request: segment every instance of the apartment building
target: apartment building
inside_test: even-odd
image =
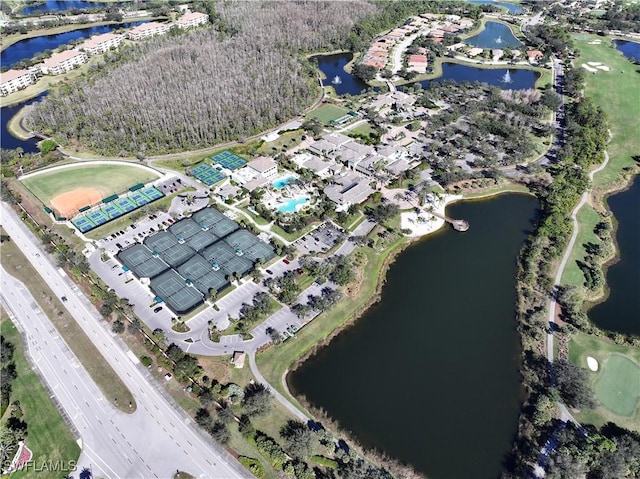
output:
[[[9,70],[6,72],[0,73],[0,93],[2,96],[6,96],[24,88],[32,84],[36,81],[36,77],[34,73],[26,70]]]
[[[92,37],[79,46],[80,49],[91,55],[101,54],[106,52],[112,48],[116,48],[121,44],[124,39],[124,35],[111,33],[106,33]]]
[[[46,59],[42,64],[41,70],[43,74],[56,75],[63,74],[88,61],[88,57],[86,53],[76,50],[67,50],[62,52],[53,54],[50,58]]]
[[[139,25],[131,29],[128,33],[128,38],[132,40],[140,40],[154,36],[158,35],[162,35],[166,34],[169,30],[171,26],[170,24],[166,24],[155,22],[151,22]]]
[[[207,14],[198,12],[189,12],[184,15],[178,19],[175,23],[179,28],[186,29],[195,27],[201,25],[205,24],[209,21],[209,17]]]

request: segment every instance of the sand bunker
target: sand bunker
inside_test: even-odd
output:
[[[75,215],[80,208],[93,205],[98,203],[103,199],[102,194],[98,190],[91,188],[83,188],[77,188],[71,191],[60,194],[51,200],[51,205],[54,210],[58,212],[60,216],[69,218]]]
[[[598,45],[602,43],[602,41],[600,40],[595,40],[588,42],[588,44],[593,45]]]
[[[589,65],[594,66],[598,66],[603,64],[600,62],[588,62]]]
[[[598,370],[598,361],[594,358],[590,356],[588,356],[587,359],[587,364],[590,370],[595,372],[596,371]]]
[[[600,65],[595,68],[597,68],[604,71],[610,71],[610,68],[608,66],[604,65]]]
[[[597,71],[598,70],[594,68],[585,63],[581,65],[583,68],[592,73],[596,73]]]

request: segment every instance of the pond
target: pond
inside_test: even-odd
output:
[[[457,82],[480,82],[489,84],[504,89],[531,89],[535,88],[535,83],[539,75],[536,71],[528,69],[502,68],[494,69],[480,68],[451,63],[442,63],[443,72],[442,76],[432,80],[427,80],[420,82],[423,88],[428,88],[431,81],[453,80]]]
[[[476,47],[483,48],[501,49],[506,48],[517,48],[522,46],[522,43],[512,34],[510,27],[502,23],[497,22],[487,21],[485,24],[484,29],[477,35],[467,38],[464,42]]]
[[[635,42],[631,41],[619,40],[613,40],[614,43],[617,49],[623,53],[625,57],[633,61],[640,61],[640,43]]]
[[[503,89],[526,89],[535,88],[535,83],[539,75],[535,70],[508,68],[489,69],[450,63],[442,63],[443,75],[434,80],[427,80],[420,82],[423,88],[428,88],[430,81],[436,81],[448,79],[458,82],[466,81],[471,82],[476,81],[485,82]],[[338,95],[350,94],[358,95],[367,89],[368,85],[356,77],[344,71],[344,66],[353,58],[349,52],[344,54],[320,55],[313,57],[317,62],[319,68],[326,77],[322,84],[334,86]],[[332,81],[337,75],[340,79],[340,83],[332,85]]]
[[[0,135],[1,147],[5,149],[14,149],[20,147],[26,152],[30,153],[39,151],[37,145],[38,139],[34,138],[27,140],[22,140],[15,137],[8,131],[7,126],[10,119],[23,107],[38,101],[46,96],[47,92],[43,92],[35,98],[19,104],[7,107],[0,108]]]
[[[296,395],[304,395],[314,406],[322,408],[367,447],[375,447],[389,455],[410,464],[431,479],[493,479],[498,476],[504,456],[509,452],[516,430],[521,394],[519,374],[519,343],[514,310],[516,301],[515,282],[518,253],[531,228],[537,205],[533,196],[506,194],[487,200],[455,204],[447,208],[447,216],[469,220],[471,229],[464,234],[448,228],[416,243],[401,253],[389,269],[379,302],[373,306],[351,327],[343,332],[288,377],[289,386]]]
[[[311,61],[317,61],[318,67],[324,74],[326,78],[323,81],[323,85],[333,87],[338,95],[346,95],[344,94],[356,95],[360,94],[370,86],[355,76],[344,71],[344,67],[350,62],[353,57],[352,53],[339,53],[341,54],[323,55],[317,55],[311,58]],[[337,76],[339,78],[339,82],[334,81]]]
[[[76,9],[105,8],[109,6],[109,4],[105,3],[77,0],[46,0],[45,2],[28,6],[22,9],[23,15],[44,14],[50,12],[61,12]]]
[[[123,28],[129,28],[147,22],[145,21],[140,21],[121,24],[97,26],[72,31],[58,34],[35,37],[19,41],[8,47],[0,53],[0,63],[4,66],[11,68],[17,63],[21,61],[30,59],[39,54],[47,50],[53,50],[74,40],[85,39],[95,35],[105,33]]]
[[[591,320],[599,327],[605,330],[634,335],[640,337],[640,252],[640,219],[640,176],[636,176],[629,189],[611,196],[607,199],[608,205],[617,222],[615,237],[619,256],[619,260],[608,268],[606,276],[606,283],[609,291],[609,295],[604,302],[598,304],[591,309],[588,314]]]

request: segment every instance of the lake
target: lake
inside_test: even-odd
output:
[[[504,48],[517,48],[522,46],[522,44],[512,33],[510,29],[507,25],[497,22],[487,21],[485,24],[485,28],[480,33],[465,40],[465,43],[481,48],[503,49]]]
[[[601,329],[640,336],[640,251],[638,247],[640,243],[640,176],[636,176],[629,189],[606,198],[608,205],[617,222],[617,228],[615,235],[619,256],[619,260],[608,268],[606,278],[609,295],[605,301],[594,306],[588,313],[591,320]]]
[[[107,25],[91,27],[58,34],[41,36],[27,39],[17,42],[0,52],[0,63],[4,66],[11,68],[15,64],[21,61],[30,59],[39,54],[47,50],[53,50],[74,40],[89,38],[94,35],[106,33],[115,30],[123,28],[129,28],[147,22],[145,21],[139,21],[113,25]]]
[[[618,40],[614,40],[613,42],[618,50],[622,52],[624,56],[633,61],[640,61],[640,43],[635,42],[631,41]]]
[[[20,140],[9,133],[7,126],[9,121],[21,108],[37,101],[46,96],[47,92],[43,92],[35,98],[19,104],[7,107],[0,108],[0,137],[1,147],[5,149],[14,149],[20,147],[22,147],[24,151],[30,153],[39,151],[37,144],[38,139],[34,138],[27,140]]]
[[[519,251],[531,228],[537,205],[535,198],[526,195],[506,194],[488,200],[458,203],[447,208],[447,216],[469,220],[471,229],[464,234],[447,228],[408,247],[390,267],[380,301],[368,310],[358,321],[287,377],[289,385],[295,395],[305,395],[314,406],[322,408],[367,447],[375,447],[400,460],[408,463],[432,479],[492,479],[497,478],[516,432],[521,394],[519,374],[519,344],[515,316],[516,294],[515,290],[516,262]]]
[[[443,63],[443,75],[434,80],[425,80],[420,82],[423,88],[428,88],[430,82],[448,79],[458,82],[467,81],[471,82],[476,81],[485,82],[503,89],[526,89],[535,88],[535,83],[539,75],[536,71],[528,69],[509,69],[505,68],[493,69],[487,69],[451,63]],[[326,77],[323,81],[324,85],[335,87],[337,95],[351,94],[358,95],[367,89],[368,85],[356,77],[344,71],[344,66],[353,58],[350,53],[319,55],[312,57],[317,61],[318,67]],[[331,84],[334,76],[340,76],[341,84]]]
[[[483,4],[486,5],[490,5],[507,9],[511,14],[517,15],[523,13],[523,9],[518,5],[509,3],[484,0],[467,0],[473,3]]]
[[[50,12],[60,12],[75,9],[105,8],[111,5],[115,5],[118,6],[118,3],[112,4],[79,0],[46,0],[45,2],[28,6],[22,9],[23,15],[44,14]]]

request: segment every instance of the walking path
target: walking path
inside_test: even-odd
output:
[[[573,223],[573,232],[557,271],[554,280],[554,291],[550,300],[548,318],[550,328],[547,337],[547,359],[551,364],[554,359],[554,338],[552,324],[555,324],[557,297],[557,291],[561,284],[561,280],[564,269],[573,250],[579,231],[579,224],[577,220],[577,213],[587,201],[591,194],[591,189],[587,189],[582,195],[580,200],[571,213],[571,219]],[[564,421],[571,421],[580,427],[580,425],[562,403],[558,403],[561,413],[561,419]],[[589,173],[590,181],[593,181],[594,175],[598,172],[605,168],[609,160],[608,151],[604,151],[605,159],[601,165]]]

